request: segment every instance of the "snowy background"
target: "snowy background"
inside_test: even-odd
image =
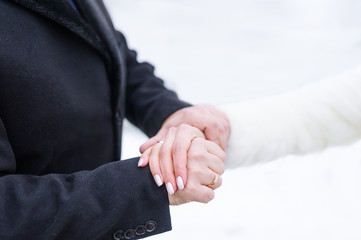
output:
[[[140,59],[148,61],[157,66],[157,74],[166,80],[168,86],[176,90],[181,98],[196,104],[201,103],[217,104],[254,98],[283,92],[361,65],[361,0],[224,0],[220,1],[206,0],[105,0],[117,28],[124,32],[131,47],[138,51]],[[303,156],[290,156],[268,164],[228,171],[223,175],[224,185],[216,191],[216,199],[208,205],[194,203],[172,208],[173,231],[153,237],[152,239],[177,239],[278,240],[334,240],[361,240],[361,141],[351,146],[333,148],[320,153]],[[123,158],[138,156],[138,147],[147,138],[130,125],[126,123],[123,150]]]

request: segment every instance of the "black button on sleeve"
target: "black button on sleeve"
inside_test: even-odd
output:
[[[149,221],[145,223],[145,227],[147,231],[148,232],[152,232],[156,229],[157,225],[158,224],[154,221]]]
[[[114,240],[118,240],[125,239],[124,235],[124,231],[120,230],[119,230],[115,232],[114,231],[113,238]]]
[[[134,238],[136,234],[135,235],[135,230],[131,229],[127,229],[129,230],[125,231],[124,235],[125,237],[125,239],[129,239]]]
[[[144,227],[146,226],[140,225],[136,227],[135,230],[136,235],[141,236],[139,235],[144,235],[147,231],[148,230]]]

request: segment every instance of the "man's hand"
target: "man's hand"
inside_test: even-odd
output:
[[[214,107],[210,105],[198,105],[195,106],[184,108],[174,113],[166,119],[158,133],[143,144],[140,148],[140,152],[142,153],[150,147],[153,146],[164,139],[168,132],[171,127],[177,127],[183,124],[187,124],[195,127],[201,130],[205,135],[206,139],[214,142],[220,146],[225,149],[228,140],[230,135],[231,130],[231,126],[229,121],[226,115],[222,112]]]
[[[224,172],[224,164],[222,159],[213,150],[215,143],[199,138],[195,138],[192,142],[192,144],[188,152],[188,184],[184,189],[173,194],[169,194],[169,205],[178,205],[194,201],[203,203],[207,203],[214,198],[214,190],[222,185],[222,180],[221,176]],[[204,154],[205,148],[208,152]]]
[[[188,170],[188,183],[184,189],[173,194],[169,194],[169,201],[170,205],[178,205],[194,201],[203,203],[207,203],[214,198],[214,190],[221,186],[222,182],[221,176],[224,172],[225,167],[223,161],[224,155],[223,151],[219,152],[214,150],[215,143],[199,138],[194,138],[188,152],[188,162],[187,166]]]

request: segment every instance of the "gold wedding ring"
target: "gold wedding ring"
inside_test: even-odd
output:
[[[219,176],[218,174],[215,174],[215,176],[212,182],[213,183],[208,184],[208,186],[213,186],[218,182]]]

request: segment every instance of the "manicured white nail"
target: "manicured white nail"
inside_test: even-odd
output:
[[[138,162],[138,167],[140,167],[143,163],[144,159],[142,158],[140,158]]]
[[[174,190],[172,185],[169,181],[166,185],[166,188],[169,194],[172,195],[174,194]]]
[[[184,185],[183,180],[179,175],[176,179],[177,184],[178,188],[182,190],[183,188],[184,190]]]
[[[154,175],[154,177],[155,181],[158,186],[159,187],[163,184],[161,179],[159,175],[158,174]]]

